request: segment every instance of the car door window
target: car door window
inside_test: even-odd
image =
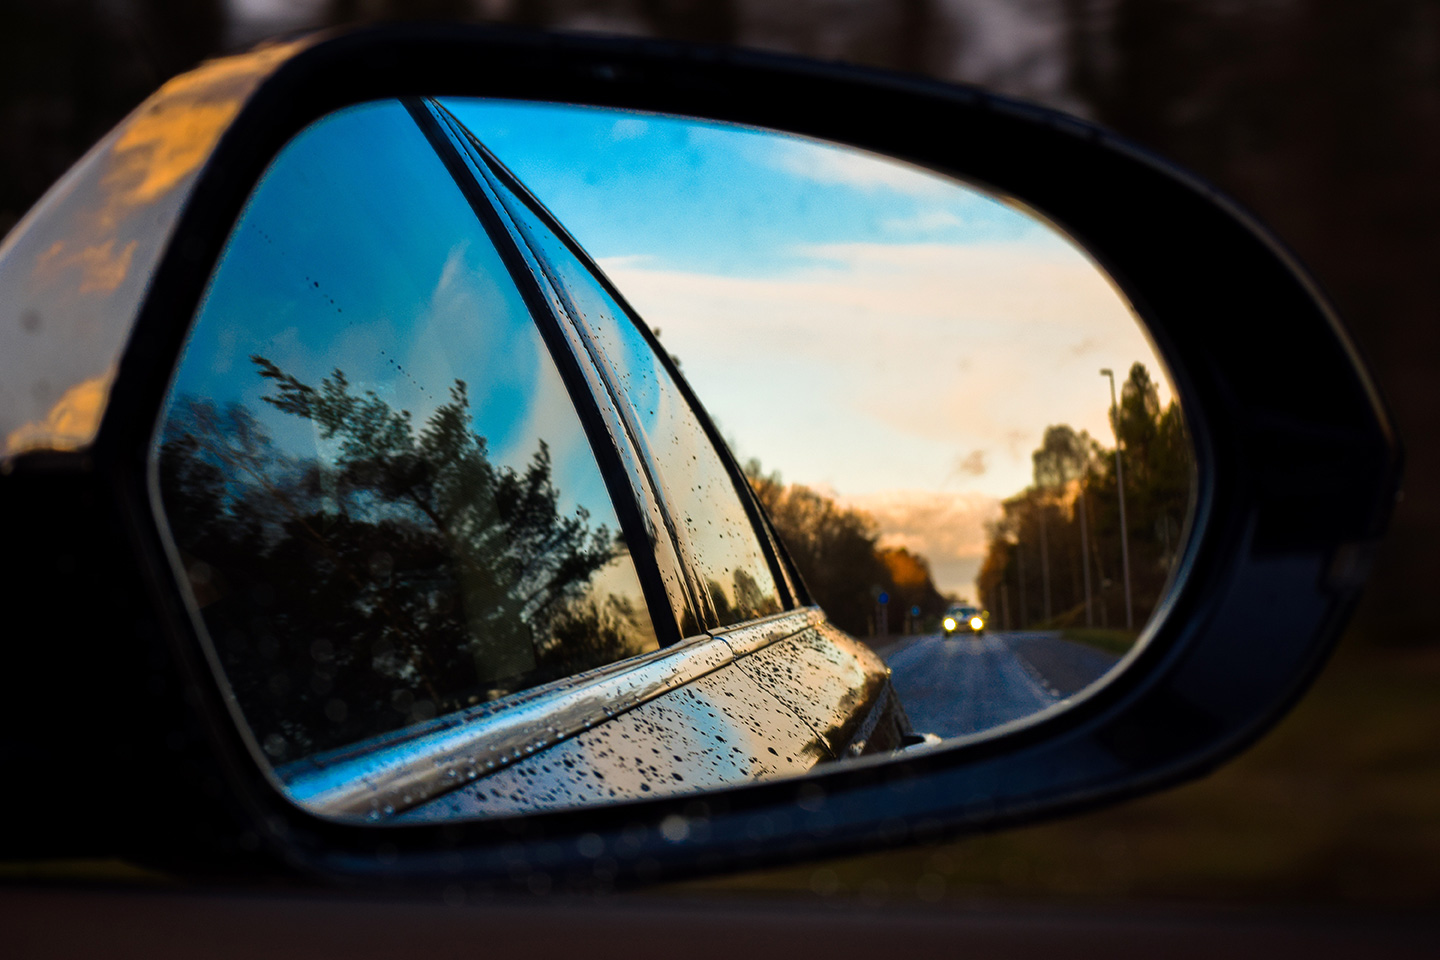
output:
[[[343,110],[301,133],[277,158],[250,198],[213,274],[171,384],[152,455],[155,496],[213,653],[258,744],[274,762],[310,756],[655,648],[656,635],[612,502],[572,398],[490,236],[403,105],[390,101]]]
[[[726,626],[780,611],[783,605],[770,563],[726,465],[681,390],[636,322],[558,234],[507,185],[508,174],[499,170],[492,185],[537,256],[596,355],[597,361],[633,414],[638,440],[655,466],[657,486],[684,549],[697,573],[697,588],[714,616],[714,626]]]

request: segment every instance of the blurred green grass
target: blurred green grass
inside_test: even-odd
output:
[[[1315,685],[1290,715],[1249,751],[1201,781],[1072,818],[937,844],[675,885],[674,892],[857,897],[868,901],[1023,900],[1214,902],[1419,906],[1440,904],[1440,649],[1393,649],[1367,645],[1354,636],[1346,639]]]

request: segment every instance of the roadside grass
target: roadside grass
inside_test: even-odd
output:
[[[1440,649],[1376,649],[1349,638],[1297,708],[1247,753],[1204,779],[1152,796],[1054,822],[918,847],[670,886],[674,893],[856,897],[872,902],[997,900],[1223,902],[1433,907],[1440,899]]]
[[[1060,634],[1063,639],[1082,644],[1116,656],[1122,656],[1130,651],[1139,634],[1121,629],[1081,628],[1072,627],[1060,630]]]

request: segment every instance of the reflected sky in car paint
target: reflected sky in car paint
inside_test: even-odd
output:
[[[170,225],[215,143],[259,80],[311,40],[303,39],[209,62],[172,79],[103,139],[42,198],[0,245],[0,353],[0,457],[36,450],[77,450],[95,439],[119,358],[168,237]]]
[[[985,547],[984,523],[996,515],[999,501],[1031,483],[1031,452],[1050,423],[1069,423],[1109,444],[1108,392],[1098,368],[1125,370],[1138,359],[1157,376],[1163,403],[1171,396],[1163,367],[1125,302],[1090,260],[1045,224],[987,195],[906,165],[847,149],[744,128],[607,110],[476,100],[447,100],[443,103],[509,166],[594,257],[681,362],[687,377],[742,459],[754,455],[789,481],[813,485],[877,516],[888,539],[929,556],[941,587],[968,593]]]

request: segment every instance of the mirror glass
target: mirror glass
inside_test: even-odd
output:
[[[701,791],[996,733],[1071,704],[1124,666],[1170,586],[1188,533],[1195,472],[1186,426],[1164,365],[1123,295],[1081,248],[1024,206],[946,177],[850,148],[743,127],[598,109],[478,99],[360,104],[319,120],[284,147],[253,191],[217,263],[177,366],[152,444],[152,497],[199,634],[255,756],[294,803],[326,817],[367,822],[467,818]]]

